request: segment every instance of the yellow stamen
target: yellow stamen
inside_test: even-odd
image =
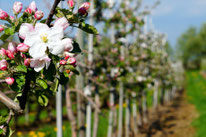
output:
[[[46,34],[42,34],[44,35],[41,35],[41,38],[44,43],[47,43],[48,41],[47,35]]]

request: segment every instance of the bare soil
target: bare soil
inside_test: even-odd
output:
[[[198,114],[196,110],[194,105],[188,103],[186,97],[185,92],[181,92],[172,103],[165,104],[165,105],[158,108],[158,111],[154,112],[150,112],[149,118],[150,123],[141,130],[141,135],[137,136],[140,137],[194,137],[195,135],[195,129],[193,128],[191,124],[194,119],[198,117]]]

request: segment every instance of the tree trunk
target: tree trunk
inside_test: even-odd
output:
[[[148,123],[148,114],[147,101],[147,97],[146,90],[143,90],[142,102],[143,114],[143,121],[144,123]]]
[[[132,97],[133,97],[132,101],[132,105],[133,119],[133,128],[134,136],[136,137],[138,133],[137,120],[137,112],[136,99],[136,93],[134,93]]]
[[[124,86],[122,80],[120,83],[120,88],[119,103],[119,112],[118,127],[118,137],[122,137],[122,126],[123,122],[122,124],[123,116],[123,104],[124,90]]]
[[[128,97],[126,100],[126,106],[127,104],[126,108],[126,112],[125,125],[125,137],[129,137],[130,135],[130,110],[131,112],[130,104],[130,100]]]
[[[113,126],[114,114],[114,91],[112,90],[110,90],[110,104],[109,102],[110,108],[109,117],[108,130],[107,137],[112,137],[113,130]]]
[[[138,125],[141,126],[143,125],[143,116],[142,103],[142,91],[139,91],[137,98],[138,102],[138,111],[139,109],[138,113],[139,111],[139,116]]]
[[[93,133],[93,137],[97,137],[98,128],[99,118],[99,113],[97,109],[95,109],[94,118]],[[95,102],[98,107],[100,106],[99,91],[97,84],[95,88],[96,88],[95,91],[96,89],[95,94]]]
[[[154,110],[156,110],[158,106],[158,96],[159,86],[159,82],[156,80],[154,84],[155,84],[154,87],[153,101],[153,106]]]
[[[76,119],[73,113],[72,108],[72,103],[70,95],[70,91],[68,89],[66,92],[66,100],[67,112],[67,116],[70,122],[72,134],[72,137],[77,137],[77,126]]]

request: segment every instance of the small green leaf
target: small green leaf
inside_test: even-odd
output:
[[[71,53],[81,53],[81,50],[79,44],[75,41],[73,41],[73,51],[72,49]]]
[[[67,83],[69,79],[70,78],[66,77],[64,73],[62,73],[61,72],[60,77],[59,83],[62,85],[68,84]]]
[[[74,73],[78,75],[79,75],[79,72],[74,66],[70,65],[66,65],[65,68],[70,70]]]
[[[2,34],[0,38],[3,42],[4,41],[11,35],[4,34],[3,35]]]
[[[48,104],[48,99],[45,95],[42,95],[38,96],[38,101],[41,106],[47,106]]]
[[[0,135],[3,134],[4,130],[0,128]]]
[[[27,71],[27,67],[23,65],[18,65],[16,68],[17,73],[18,72],[22,72],[26,73]]]
[[[6,134],[5,137],[11,137],[14,132],[11,128],[7,128]]]
[[[98,33],[98,31],[95,27],[88,24],[82,22],[82,23],[79,24],[79,28],[88,33],[97,35]]]
[[[15,26],[13,26],[11,27],[5,28],[4,31],[6,35],[13,35],[15,32]]]
[[[43,80],[42,79],[38,79],[37,82],[37,84],[41,86],[43,89],[47,89],[48,87],[47,83]]]
[[[2,116],[1,114],[0,119],[0,125],[4,125],[6,123],[8,116]]]
[[[56,73],[56,71],[54,63],[51,62],[51,63],[48,69],[46,69],[48,70],[44,69],[43,73],[45,77],[45,79],[53,82],[54,81],[54,77]]]

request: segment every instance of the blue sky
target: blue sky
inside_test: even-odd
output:
[[[161,0],[161,4],[153,11],[152,16],[153,23],[155,27],[155,29],[159,31],[160,32],[166,33],[171,44],[174,46],[176,42],[176,40],[188,27],[193,26],[199,27],[202,23],[206,21],[206,0]],[[6,11],[11,13],[11,11],[13,4],[16,0],[0,0],[0,8],[1,8]],[[46,4],[43,1],[53,2],[53,0],[35,0],[39,9],[43,10],[44,12],[48,12]],[[25,6],[29,5],[29,3],[33,0],[17,0],[23,2]],[[155,2],[155,0],[143,0],[145,4],[151,4]]]

